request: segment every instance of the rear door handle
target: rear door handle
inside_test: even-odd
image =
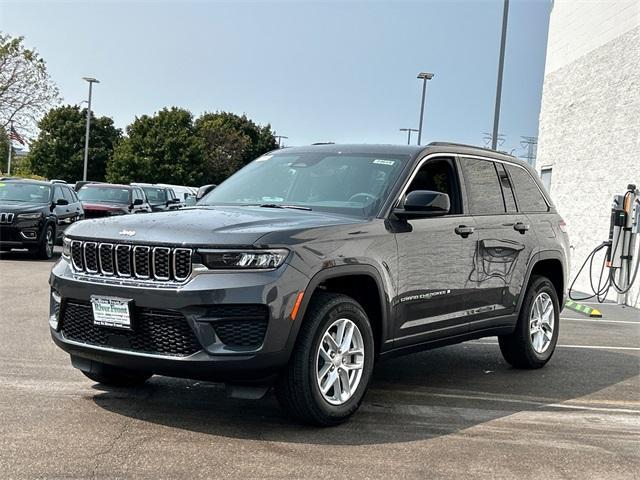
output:
[[[514,229],[522,234],[529,230],[530,227],[531,226],[522,222],[516,222],[513,227]]]
[[[465,225],[461,225],[455,228],[455,233],[459,235],[464,238],[466,238],[470,235],[475,231],[474,227],[467,226]]]

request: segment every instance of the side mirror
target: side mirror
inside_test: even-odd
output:
[[[133,205],[134,206],[139,206],[143,204],[145,202],[142,199],[138,198],[134,200]]]
[[[65,199],[61,198],[59,199],[58,199],[53,203],[57,206],[62,206],[69,205],[69,201]]]
[[[394,214],[400,218],[419,218],[424,217],[439,216],[448,214],[450,210],[450,200],[448,194],[433,191],[423,190],[416,190],[407,194],[401,207],[394,210]]]

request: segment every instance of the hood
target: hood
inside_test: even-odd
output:
[[[2,200],[0,203],[0,212],[5,213],[20,213],[25,212],[40,211],[48,208],[50,204],[46,203],[38,203],[30,202],[14,201]]]
[[[279,231],[294,234],[302,230],[338,225],[356,224],[363,221],[355,218],[320,212],[270,208],[221,206],[222,207],[198,207],[148,214],[139,214],[80,221],[69,227],[66,233],[72,237],[132,243],[153,243],[173,245],[212,246],[251,246],[266,234]]]
[[[112,203],[90,202],[81,202],[83,209],[88,210],[97,210],[101,211],[112,210],[123,210],[127,209],[128,205],[120,203]]]

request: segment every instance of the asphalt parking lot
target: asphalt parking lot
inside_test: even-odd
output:
[[[68,356],[51,343],[48,331],[48,275],[53,262],[33,260],[19,251],[0,255],[0,478],[350,478],[608,478],[637,478],[640,466],[640,311],[606,304],[602,308],[604,319],[588,319],[565,309],[557,352],[546,368],[535,371],[515,371],[502,360],[494,337],[379,363],[362,409],[345,425],[328,430],[295,425],[283,416],[273,395],[256,402],[227,399],[220,385],[154,376],[142,389],[102,389],[70,366]]]

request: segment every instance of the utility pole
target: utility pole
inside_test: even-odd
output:
[[[535,166],[536,154],[536,149],[538,140],[537,137],[527,136],[521,136],[521,141],[520,143],[523,148],[526,149],[526,153],[524,157],[531,166]]]
[[[494,118],[492,140],[492,149],[496,151],[497,147],[500,111],[501,95],[503,75],[507,28],[509,0],[504,0],[501,41],[500,47],[497,86],[496,91]]]
[[[422,129],[423,125],[423,121],[425,102],[427,85],[427,81],[433,78],[435,74],[426,72],[422,72],[418,74],[417,78],[423,80],[422,96],[419,122],[418,135],[418,139],[417,144],[421,146]]]
[[[87,111],[85,140],[84,157],[83,180],[86,181],[87,179],[88,154],[89,144],[90,129],[91,109],[92,91],[92,87],[93,83],[101,83],[97,79],[89,77],[83,77],[83,79],[89,83],[88,104]]]
[[[419,132],[419,130],[418,129],[408,128],[400,128],[399,131],[404,132],[408,132],[407,142],[407,146],[411,144],[411,133],[414,132]]]
[[[12,158],[13,142],[12,138],[13,126],[13,119],[12,121],[11,119],[10,124],[8,139],[8,153],[7,172],[7,176],[11,176],[11,166]]]

